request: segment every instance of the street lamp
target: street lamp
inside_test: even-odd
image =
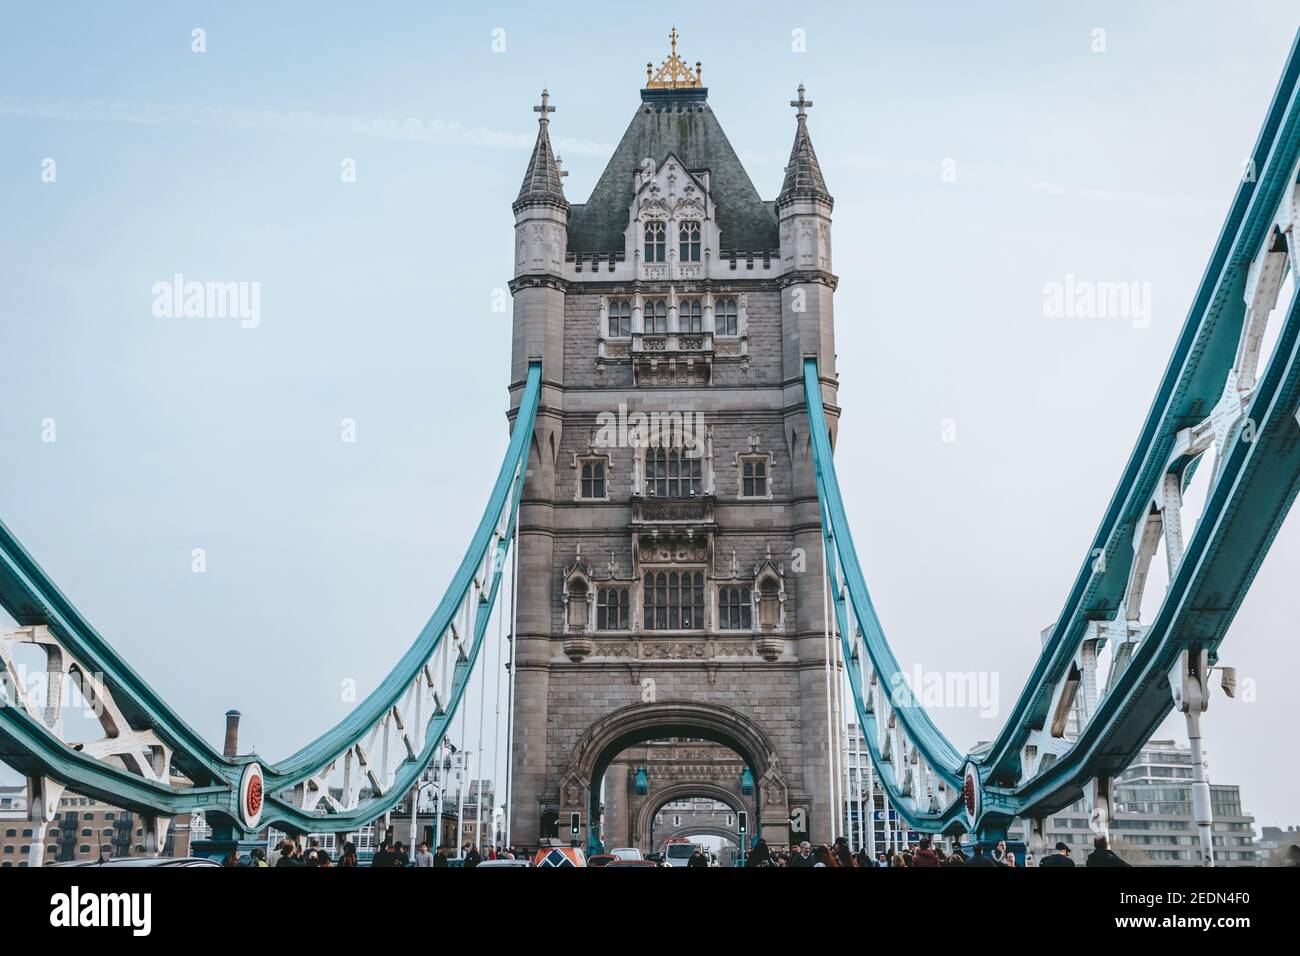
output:
[[[648,775],[645,767],[638,767],[635,777],[635,794],[642,797],[648,793]]]

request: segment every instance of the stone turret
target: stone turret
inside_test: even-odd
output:
[[[517,197],[512,206],[515,217],[515,259],[513,275],[515,346],[512,379],[517,382],[523,380],[529,356],[541,356],[546,363],[547,379],[560,377],[563,357],[563,326],[564,296],[562,274],[566,249],[569,206],[562,188],[563,174],[554,156],[549,136],[549,114],[556,110],[549,103],[549,92],[543,89],[541,104],[533,108],[540,114],[537,138]]]

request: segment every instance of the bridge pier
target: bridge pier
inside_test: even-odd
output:
[[[160,855],[165,844],[166,837],[171,821],[171,817],[152,815],[142,815],[142,826],[144,833],[144,841],[145,855],[156,858]]]
[[[47,777],[27,777],[27,789],[28,817],[32,827],[32,839],[29,845],[27,864],[29,868],[43,866],[45,850],[45,838],[48,827],[56,816],[60,799],[65,789],[63,785]]]
[[[1109,822],[1111,814],[1111,778],[1107,776],[1099,776],[1088,783],[1085,787],[1085,803],[1089,812],[1089,825],[1095,837],[1099,836],[1109,838]]]
[[[1180,653],[1178,662],[1169,676],[1175,707],[1184,714],[1191,753],[1193,774],[1192,793],[1193,818],[1197,827],[1201,865],[1214,867],[1213,839],[1212,835],[1213,819],[1210,791],[1202,742],[1201,715],[1208,710],[1209,688],[1207,681],[1209,673],[1208,653],[1203,649],[1195,652],[1186,649]]]
[[[1046,853],[1046,840],[1045,835],[1046,817],[1032,817],[1025,820],[1026,828],[1025,838],[1027,851],[1033,854],[1036,860],[1041,861]]]

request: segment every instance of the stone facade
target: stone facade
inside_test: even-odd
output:
[[[761,835],[784,845],[791,808],[807,810],[815,839],[830,833],[821,533],[802,394],[804,357],[817,357],[833,433],[837,419],[830,250],[830,206],[807,132],[802,91],[791,168],[776,202],[762,202],[708,106],[706,89],[643,89],[642,102],[588,204],[570,206],[549,146],[549,100],[543,99],[538,140],[514,209],[516,220],[512,393],[517,399],[530,361],[542,361],[543,386],[520,513],[512,840],[535,843],[542,829],[579,812],[583,837],[597,839],[601,782],[610,763],[628,747],[675,735],[711,740],[733,749],[754,773]]]

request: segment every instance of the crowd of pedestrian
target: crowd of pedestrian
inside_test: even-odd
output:
[[[921,837],[915,845],[905,844],[900,848],[891,847],[877,853],[873,859],[864,848],[853,851],[845,837],[837,838],[832,845],[813,846],[806,841],[785,849],[771,849],[763,839],[757,840],[745,859],[745,867],[828,868],[866,868],[905,867],[928,868],[963,866],[1016,868],[1023,867],[1076,867],[1068,844],[1061,842],[1040,863],[1030,851],[1019,857],[1000,839],[990,850],[976,844],[969,856],[955,842],[945,850],[928,835]],[[1130,865],[1111,849],[1105,836],[1094,839],[1094,848],[1083,864],[1088,867],[1126,867]]]
[[[1028,851],[1020,860],[1003,839],[988,850],[977,844],[968,856],[956,842],[945,850],[926,835],[915,844],[879,851],[873,859],[863,847],[854,852],[845,837],[840,837],[831,845],[813,846],[807,841],[785,848],[771,849],[765,840],[758,839],[745,857],[744,867],[825,868],[930,868],[959,866],[1016,868],[1021,867],[1076,867],[1069,845],[1061,841],[1040,862]],[[305,849],[288,837],[280,842],[270,860],[265,849],[256,848],[244,857],[236,851],[226,858],[225,867],[360,867],[356,846],[350,841],[342,843],[337,861],[320,846],[319,838],[310,838]],[[453,848],[440,847],[433,853],[427,843],[419,843],[413,855],[402,841],[384,840],[373,854],[368,866],[392,868],[435,868],[451,866]],[[459,866],[470,869],[488,860],[531,859],[528,850],[512,846],[480,847],[467,842],[459,849]],[[1107,838],[1099,835],[1083,866],[1090,867],[1126,867],[1130,865],[1110,848]],[[689,868],[710,867],[710,857],[698,846],[686,864]]]
[[[355,844],[349,841],[342,843],[336,860],[321,846],[318,838],[311,837],[304,849],[296,840],[285,838],[279,842],[269,858],[266,850],[259,847],[242,856],[237,850],[226,857],[224,865],[228,867],[357,867],[362,865]],[[454,856],[454,848],[441,847],[434,853],[424,841],[418,844],[414,853],[400,840],[384,840],[372,855],[368,866],[380,868],[400,868],[405,867],[426,868],[449,867]],[[461,848],[459,858],[461,867],[472,868],[487,860],[531,859],[526,849],[509,846],[480,847],[467,842]]]

